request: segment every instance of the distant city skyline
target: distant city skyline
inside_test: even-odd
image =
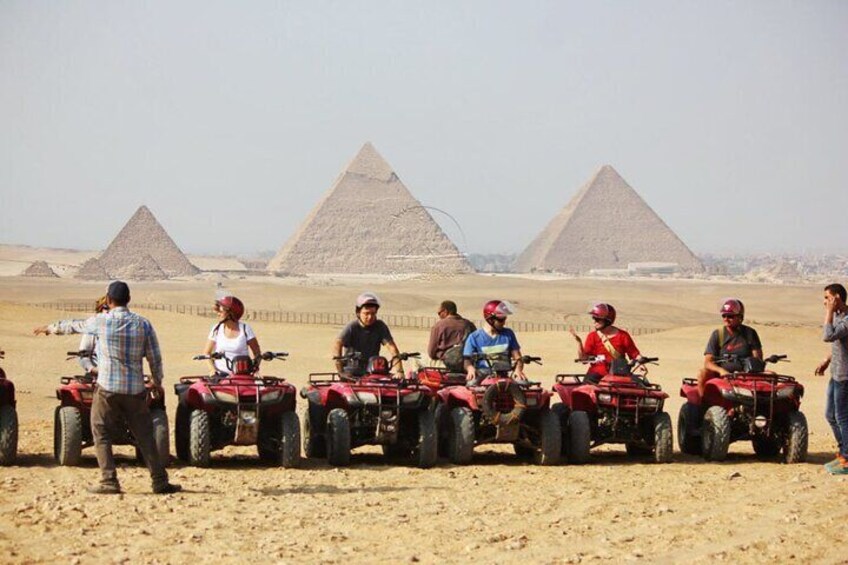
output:
[[[848,197],[842,165],[848,152],[848,33],[848,3],[836,1],[684,4],[665,0],[635,3],[441,2],[414,6],[362,1],[228,4],[211,2],[147,3],[83,2],[60,4],[5,1],[0,8],[0,243],[103,250],[140,205],[147,205],[182,250],[191,254],[251,254],[278,250],[312,210],[363,143],[371,141],[422,205],[445,211],[462,227],[463,238],[450,218],[433,212],[433,217],[465,253],[520,253],[603,164],[612,165],[695,254],[848,253]]]

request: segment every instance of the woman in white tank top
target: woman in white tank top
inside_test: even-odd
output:
[[[258,366],[261,355],[261,350],[257,339],[252,329],[247,323],[238,322],[244,313],[244,305],[239,299],[233,296],[226,296],[216,301],[215,306],[219,320],[211,329],[205,349],[203,354],[208,355],[214,352],[220,352],[225,354],[226,358],[231,359],[236,356],[252,354],[254,365]],[[220,359],[218,360],[209,360],[209,374],[229,373],[226,360]]]

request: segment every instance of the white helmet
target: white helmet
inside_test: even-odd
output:
[[[370,305],[371,306],[375,306],[378,308],[382,305],[377,295],[371,292],[364,292],[357,297],[356,302],[356,311],[358,312],[362,307]]]

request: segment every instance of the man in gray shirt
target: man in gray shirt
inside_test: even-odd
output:
[[[840,284],[829,284],[824,290],[825,319],[824,323],[823,340],[832,344],[830,353],[815,370],[815,375],[823,375],[829,365],[831,369],[831,378],[828,384],[825,417],[832,428],[838,444],[839,451],[836,458],[824,466],[830,474],[848,475],[848,308],[846,304],[846,288]]]

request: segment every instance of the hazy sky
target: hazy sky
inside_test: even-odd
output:
[[[695,252],[848,251],[848,1],[645,2],[381,2],[375,1],[305,2],[49,2],[0,0],[0,242],[102,250],[140,204],[146,204],[186,252],[251,252],[279,249],[366,140],[374,144],[421,203],[449,211],[465,232],[464,242],[452,224],[436,217],[465,252],[516,252],[522,250],[601,165],[610,163]]]

